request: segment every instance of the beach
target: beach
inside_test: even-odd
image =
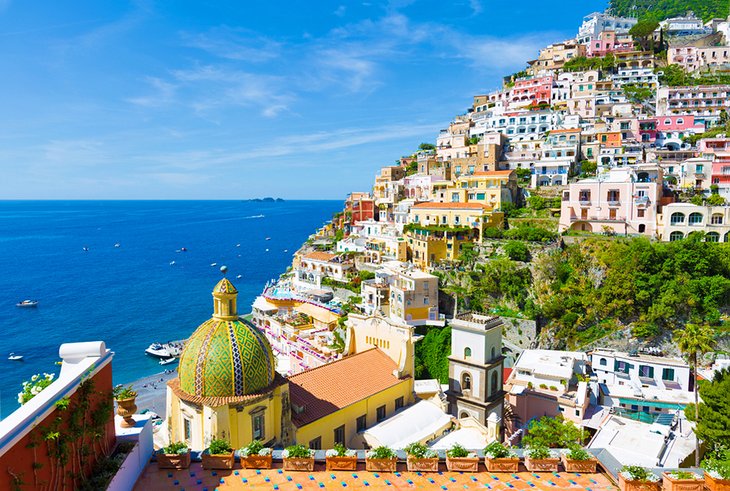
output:
[[[167,382],[177,376],[177,369],[170,369],[168,373],[162,372],[139,379],[130,384],[137,393],[136,404],[138,408],[137,413],[147,409],[156,413],[164,420],[166,417],[166,392]]]

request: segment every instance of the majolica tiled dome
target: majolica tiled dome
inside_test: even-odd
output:
[[[239,320],[236,311],[236,288],[225,278],[216,285],[213,291],[214,301],[214,314],[212,318],[199,326],[187,342],[180,358],[179,371],[180,388],[188,394],[201,397],[235,397],[259,392],[273,383],[275,372],[275,359],[268,341],[263,333],[255,327]]]

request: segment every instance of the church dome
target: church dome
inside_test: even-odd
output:
[[[214,313],[212,318],[200,325],[187,341],[181,356],[178,370],[180,389],[190,395],[201,397],[237,397],[260,392],[273,383],[275,375],[275,359],[268,341],[263,333],[254,326],[239,320],[236,310],[237,291],[230,281],[224,278],[213,289],[214,305]]]

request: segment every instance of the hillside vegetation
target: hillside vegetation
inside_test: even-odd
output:
[[[655,20],[659,21],[667,18],[684,15],[689,11],[693,11],[696,15],[706,21],[715,18],[728,18],[730,7],[730,3],[726,0],[610,0],[610,8],[615,15],[637,17],[641,19]]]

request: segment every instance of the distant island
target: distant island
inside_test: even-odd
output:
[[[256,198],[244,200],[241,201],[248,202],[284,202],[285,200],[281,198],[265,197],[263,198]]]

